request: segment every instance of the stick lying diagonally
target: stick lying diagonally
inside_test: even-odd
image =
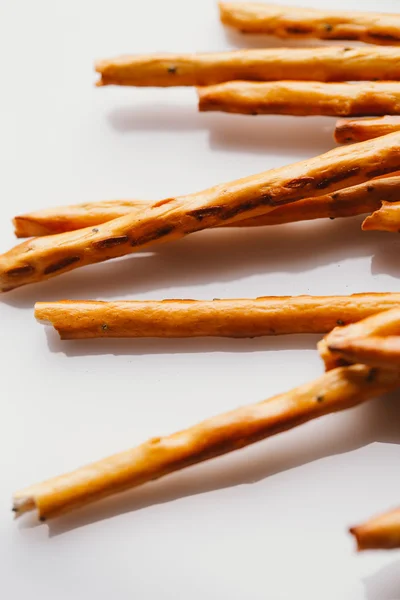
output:
[[[400,49],[395,47],[385,47],[347,48],[333,46],[319,48],[317,53],[314,48],[277,48],[240,50],[228,52],[188,54],[166,54],[121,56],[96,62],[95,69],[101,76],[96,86],[110,85],[167,87],[172,86],[204,86],[234,80],[261,81],[292,80],[323,81],[390,80],[400,80]]]
[[[380,549],[385,550],[400,548],[400,508],[388,512],[373,518],[361,525],[350,528],[350,533],[356,538],[358,551],[371,550],[376,550]]]
[[[234,451],[323,415],[352,407],[400,385],[400,374],[394,371],[374,371],[374,377],[370,376],[371,369],[361,364],[350,367],[335,369],[316,380],[260,403],[241,408],[209,419],[190,428],[169,436],[153,439],[137,447],[76,470],[70,473],[24,489],[14,495],[13,509],[17,516],[25,512],[36,509],[41,520],[45,520],[108,496],[140,485],[197,463]]]
[[[381,207],[382,199],[385,199],[384,205],[395,202],[391,227],[396,216],[398,221],[398,230],[400,226],[400,177],[397,173],[395,177],[380,178],[334,192],[330,194],[314,198],[302,200],[273,210],[267,214],[237,222],[229,223],[227,227],[239,227],[268,226],[294,222],[326,218],[348,217],[375,211]],[[138,216],[152,204],[148,201],[134,200],[130,201],[116,200],[95,202],[48,209],[15,217],[13,221],[16,237],[29,237],[47,235],[75,230],[85,227],[94,227],[98,225],[136,212]],[[366,229],[385,229],[386,220],[380,227],[378,221],[375,226],[362,227]]]
[[[352,142],[359,142],[389,134],[400,130],[400,116],[385,116],[364,118],[358,119],[339,119],[336,124],[334,135],[336,142],[342,144]]]
[[[333,343],[329,347],[329,351],[351,364],[359,363],[375,367],[400,369],[400,335],[392,336],[372,336],[364,338],[344,340]]]
[[[138,301],[117,301],[111,302],[81,301],[40,302],[35,305],[35,316],[41,322],[52,325],[63,339],[72,339],[126,337],[194,337],[213,336],[238,338],[299,333],[327,333],[337,326],[356,322],[376,313],[400,306],[400,293],[372,293],[346,296],[332,296],[264,297],[252,299],[233,299],[206,301],[188,300]]]
[[[181,238],[189,233],[258,216],[280,206],[294,202],[303,198],[321,196],[347,186],[355,185],[374,177],[400,170],[400,134],[396,133],[352,146],[343,146],[315,158],[222,185],[185,197],[167,199],[153,204],[138,217],[129,215],[92,228],[29,240],[0,256],[0,291],[7,291],[26,284],[41,281],[79,267],[126,255],[153,244]]]
[[[198,88],[199,108],[200,112],[218,111],[230,113],[255,115],[268,114],[275,114],[301,116],[313,115],[336,116],[391,115],[400,115],[400,82],[362,82],[353,84],[347,83],[330,83],[295,81],[261,82],[231,81],[229,82]]]
[[[243,33],[253,33],[273,35],[282,38],[307,38],[347,40],[357,40],[373,44],[395,44],[400,43],[400,14],[394,14],[337,10],[324,10],[259,3],[242,3],[220,2],[219,7],[221,20],[223,24],[239,29]]]

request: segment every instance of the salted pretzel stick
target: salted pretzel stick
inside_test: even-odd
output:
[[[329,345],[330,352],[339,356],[350,364],[360,363],[375,367],[400,369],[400,335],[383,337],[379,336],[374,336],[363,338],[338,341]]]
[[[101,76],[96,86],[114,85],[135,86],[204,86],[234,80],[258,81],[293,80],[321,81],[400,80],[400,50],[394,47],[346,48],[333,46],[319,48],[317,53],[314,48],[277,48],[242,50],[215,53],[181,54],[128,55],[97,61],[94,68]]]
[[[395,176],[376,179],[320,197],[303,200],[277,208],[264,215],[228,224],[229,227],[248,226],[264,226],[324,218],[349,217],[374,211],[380,207],[384,197],[387,202],[394,202],[399,199],[400,207],[400,174]],[[95,226],[113,219],[128,215],[136,211],[139,217],[142,211],[149,207],[150,202],[137,200],[127,201],[116,200],[73,205],[43,210],[15,217],[13,221],[17,237],[26,237],[47,235],[74,230],[89,226]]]
[[[330,83],[294,81],[260,82],[233,81],[224,83],[198,88],[199,108],[201,112],[216,111],[254,115],[265,114],[279,114],[300,116],[313,115],[338,116],[389,115],[400,114],[400,82],[364,82],[352,84],[348,83]]]
[[[357,40],[373,44],[383,45],[400,43],[400,18],[399,14],[348,11],[325,10],[259,3],[240,3],[220,2],[219,7],[221,20],[223,24],[239,29],[243,33],[252,33],[273,35],[282,38],[296,38],[300,39],[309,38],[337,40]]]
[[[400,548],[400,510],[399,508],[373,518],[361,525],[350,528],[350,533],[356,538],[358,551],[383,549],[388,550],[396,548]]]
[[[343,359],[340,354],[336,349],[342,345],[360,339],[364,339],[373,336],[380,336],[400,335],[400,307],[377,313],[359,322],[342,327],[337,327],[330,332],[324,339],[319,342],[318,347],[320,354],[324,361],[327,370],[334,368],[343,364]],[[344,361],[346,365],[349,362]]]
[[[0,291],[7,291],[26,284],[41,281],[76,268],[132,253],[153,244],[178,239],[195,231],[227,224],[268,213],[275,208],[305,198],[323,195],[400,169],[400,132],[355,145],[339,147],[321,156],[225,184],[192,195],[159,201],[137,215],[129,215],[97,226],[26,241],[0,256]]]
[[[155,438],[137,447],[76,470],[70,473],[27,488],[15,494],[13,508],[17,516],[28,511],[37,509],[39,517],[42,521],[108,496],[143,484],[189,466],[226,454],[329,413],[350,408],[400,385],[400,375],[395,371],[377,370],[372,378],[368,367],[360,365],[336,369],[309,383],[260,403],[248,406],[211,418],[183,431],[164,437]]]
[[[251,337],[299,333],[326,333],[339,324],[353,323],[379,312],[400,306],[400,293],[371,293],[346,296],[272,296],[253,299],[216,299],[212,301],[187,300],[137,301],[116,301],[112,302],[84,301],[39,302],[35,306],[35,317],[41,322],[52,325],[63,339],[78,339],[102,337],[197,337],[209,336],[230,337]]]
[[[397,233],[400,231],[400,202],[396,202],[392,203],[384,201],[379,209],[365,219],[362,225],[362,229],[370,231],[373,230],[387,231]]]
[[[389,134],[400,130],[400,117],[396,116],[392,116],[384,115],[386,116],[364,118],[360,119],[339,119],[336,124],[334,135],[336,143],[342,143],[359,142]]]

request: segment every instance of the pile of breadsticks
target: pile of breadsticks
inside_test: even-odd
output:
[[[351,13],[257,4],[222,3],[219,8],[222,22],[245,33],[262,33],[284,38],[363,41],[376,46],[351,47],[291,48],[248,50],[210,54],[135,56],[100,61],[95,65],[100,77],[97,85],[154,86],[197,86],[200,110],[252,114],[322,115],[372,118],[339,120],[334,135],[339,143],[355,142],[308,160],[219,185],[201,192],[149,202],[140,200],[108,201],[43,210],[14,217],[16,236],[31,238],[0,256],[0,291],[5,291],[60,275],[73,269],[122,256],[208,228],[269,226],[305,220],[367,215],[362,226],[365,230],[400,231],[400,122],[392,115],[400,115],[400,45],[400,15]],[[365,294],[349,296],[315,297],[270,297],[205,301],[183,300],[103,302],[89,301],[40,302],[34,307],[37,320],[53,325],[63,339],[118,337],[180,337],[203,336],[249,337],[298,333],[327,333],[318,346],[327,371],[321,378],[271,399],[212,418],[179,433],[150,440],[141,446],[15,493],[13,510],[18,515],[36,508],[42,521],[110,495],[134,487],[197,463],[228,453],[326,414],[346,409],[400,386],[400,294]],[[400,547],[400,509],[351,529],[357,540],[359,549]]]

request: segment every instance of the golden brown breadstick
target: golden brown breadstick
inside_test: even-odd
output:
[[[373,518],[361,525],[350,528],[350,533],[356,538],[358,551],[383,549],[388,550],[400,547],[400,508]]]
[[[260,82],[232,81],[215,85],[198,88],[199,110],[203,112],[208,111],[218,111],[253,115],[266,114],[279,114],[300,116],[313,115],[338,116],[389,115],[400,114],[400,82],[364,82],[352,84],[348,83],[330,83],[295,81]]]
[[[132,253],[149,245],[177,239],[195,231],[227,224],[268,213],[275,208],[305,198],[324,195],[344,187],[354,185],[380,175],[400,170],[400,132],[355,145],[339,147],[321,156],[225,184],[192,195],[159,201],[140,213],[139,218],[136,213],[97,226],[26,241],[0,256],[0,291],[7,291],[26,284],[41,281],[76,268]]]
[[[344,340],[335,342],[329,345],[329,351],[345,360],[350,364],[360,363],[375,367],[400,369],[400,335],[383,337],[377,336],[373,336],[364,338]]]
[[[348,364],[348,360],[344,362],[339,352],[333,351],[341,345],[355,340],[367,338],[371,336],[387,336],[400,334],[400,308],[395,307],[390,310],[386,310],[373,315],[353,324],[348,325],[344,327],[337,327],[330,332],[324,339],[319,342],[318,347],[320,354],[324,361],[326,369],[328,370],[344,364]]]
[[[259,3],[239,3],[221,2],[219,5],[221,22],[227,25],[238,29],[243,33],[252,33],[273,35],[282,38],[296,38],[301,39],[308,38],[346,40],[357,40],[373,44],[383,45],[400,43],[400,18],[399,14],[348,11],[325,10]]]
[[[13,509],[17,516],[25,512],[36,509],[42,521],[102,498],[140,485],[181,469],[241,448],[329,413],[350,408],[400,385],[400,374],[395,371],[374,370],[374,377],[370,375],[371,369],[361,364],[350,367],[336,369],[309,383],[260,403],[237,409],[204,421],[193,427],[172,435],[153,439],[137,447],[81,468],[73,472],[27,488],[15,494]]]
[[[230,337],[251,337],[299,333],[327,333],[339,324],[353,323],[381,311],[386,311],[394,307],[400,307],[400,293],[371,293],[346,296],[272,296],[253,299],[216,299],[212,301],[186,300],[142,301],[116,301],[112,302],[82,301],[38,302],[35,306],[35,317],[43,323],[52,325],[63,339],[79,339],[101,337],[197,337],[209,336]]]
[[[384,115],[386,116],[364,118],[360,119],[339,119],[336,124],[334,135],[335,141],[339,143],[359,142],[389,134],[400,130],[400,117],[396,116],[392,116]]]
[[[400,231],[400,202],[396,202],[392,203],[384,201],[379,209],[365,219],[362,225],[362,229],[370,231],[373,230],[387,231],[397,233]]]
[[[317,53],[314,48],[277,48],[241,50],[227,52],[194,54],[170,54],[122,56],[96,62],[95,69],[101,75],[97,85],[154,86],[162,87],[175,86],[201,86],[215,84],[233,80],[262,81],[289,80],[323,81],[390,80],[400,80],[400,49],[393,47],[346,48],[333,46],[319,48]]]
[[[303,200],[277,208],[264,215],[228,224],[229,227],[247,226],[264,226],[324,218],[349,217],[374,211],[380,207],[384,197],[387,202],[394,202],[400,198],[400,174],[393,177],[383,177],[343,189],[328,195]],[[116,201],[104,201],[60,207],[40,211],[15,217],[13,221],[17,237],[26,237],[48,235],[65,231],[71,231],[89,226],[94,226],[132,213],[135,209],[139,216],[141,211],[150,206],[150,202],[137,200]]]

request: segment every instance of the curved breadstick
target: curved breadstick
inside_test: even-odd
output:
[[[43,323],[52,325],[63,339],[78,339],[104,337],[199,337],[208,336],[231,337],[252,337],[299,333],[326,333],[339,324],[353,323],[379,312],[400,306],[400,293],[373,293],[345,296],[334,296],[262,297],[254,299],[218,299],[211,301],[187,300],[139,301],[116,301],[112,302],[82,301],[38,302],[35,306],[35,317]]]
[[[384,337],[376,336],[371,337],[338,341],[329,345],[329,351],[342,358],[350,364],[359,363],[374,367],[391,368],[399,369],[400,365],[400,336],[388,336]]]
[[[211,86],[198,88],[199,108],[200,112],[211,111],[218,111],[253,115],[266,114],[277,114],[301,116],[312,115],[339,116],[386,115],[393,115],[400,114],[400,82],[365,82],[352,84],[348,83],[328,83],[295,81],[261,82],[232,81]]]
[[[351,342],[355,340],[367,338],[373,336],[380,336],[400,335],[400,308],[395,308],[375,314],[359,322],[342,327],[337,327],[330,332],[324,339],[319,342],[318,347],[319,352],[324,361],[326,369],[329,370],[349,362],[343,360],[338,352],[330,350],[334,350],[344,344]]]
[[[234,80],[261,81],[288,80],[298,80],[317,81],[396,80],[400,79],[400,49],[392,47],[358,48],[324,47],[315,52],[315,48],[277,48],[242,50],[215,53],[143,55],[121,56],[96,62],[95,69],[101,76],[96,86],[112,85],[169,87],[174,86],[204,86]]]
[[[397,233],[400,231],[400,202],[396,202],[392,203],[384,201],[379,209],[365,219],[362,225],[362,229],[369,231],[374,230],[387,231]]]
[[[353,142],[359,142],[389,134],[400,130],[400,117],[396,116],[389,116],[385,116],[364,118],[360,119],[341,119],[337,121],[334,136],[336,142],[341,144]]]
[[[383,549],[387,550],[396,548],[400,548],[400,508],[373,518],[361,525],[349,529],[350,533],[356,538],[358,551]]]
[[[277,208],[264,215],[228,224],[229,227],[248,226],[264,226],[324,218],[349,217],[374,211],[380,207],[383,197],[388,202],[393,202],[400,198],[400,175],[395,177],[381,178],[337,191],[330,195],[303,200]],[[113,219],[128,215],[136,211],[139,217],[141,212],[150,206],[151,202],[138,200],[126,201],[104,201],[53,208],[15,217],[13,221],[17,237],[29,237],[47,235],[80,229],[89,226],[95,226]]]
[[[240,3],[220,2],[219,7],[221,20],[223,24],[239,29],[243,33],[252,33],[273,35],[282,38],[296,38],[301,39],[308,38],[346,40],[357,40],[373,44],[383,45],[400,43],[400,15],[396,14],[336,10],[328,10],[258,3]]]
[[[395,371],[375,371],[374,378],[370,376],[371,369],[361,364],[350,367],[336,369],[309,383],[260,403],[241,408],[209,419],[190,428],[172,435],[153,439],[137,447],[84,467],[70,473],[27,488],[15,494],[13,508],[17,516],[25,512],[36,509],[41,520],[51,518],[102,498],[140,485],[181,469],[241,448],[326,414],[352,407],[400,385],[400,375]]]
[[[95,227],[29,240],[0,256],[0,291],[7,291],[26,284],[41,281],[79,267],[132,253],[149,245],[177,239],[196,231],[231,223],[270,212],[274,208],[308,197],[321,196],[346,186],[350,186],[380,175],[400,170],[400,134],[396,133],[356,145],[337,148],[321,156],[229,183],[220,185],[205,191],[184,197],[166,199],[151,205],[137,217],[134,213]]]

